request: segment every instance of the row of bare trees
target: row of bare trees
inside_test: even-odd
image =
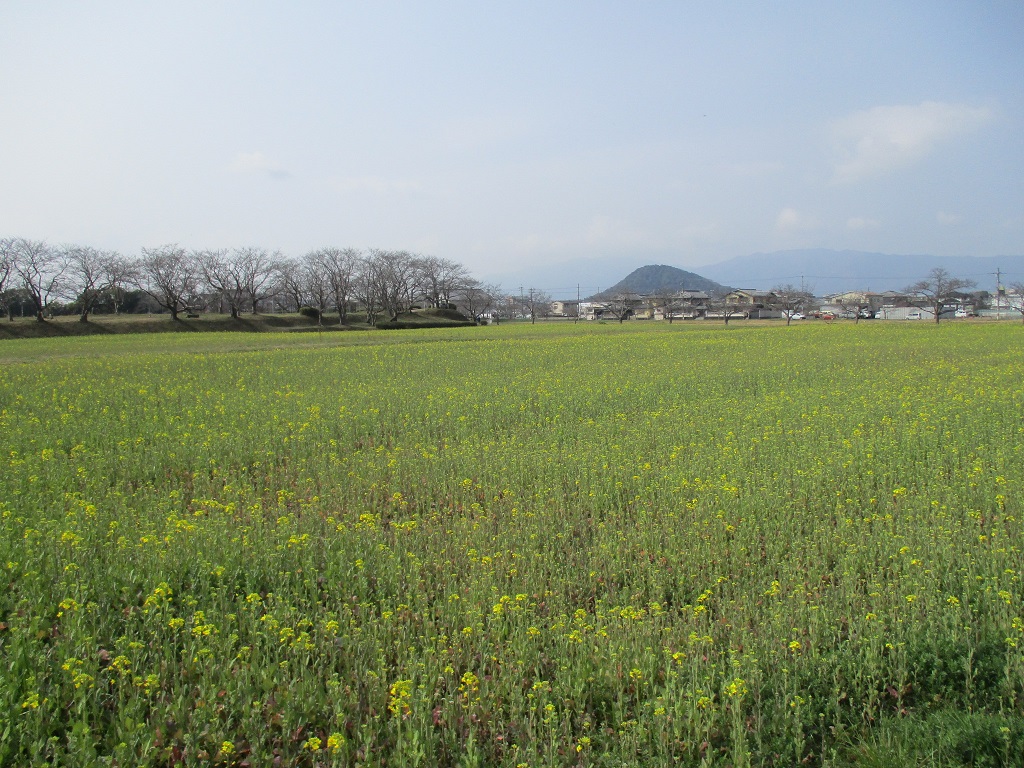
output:
[[[303,307],[314,308],[317,318],[334,311],[342,323],[355,308],[373,325],[382,317],[394,319],[415,306],[446,307],[457,304],[476,321],[495,309],[500,299],[500,291],[473,278],[462,265],[448,259],[383,249],[321,248],[294,259],[263,248],[249,247],[226,250],[188,250],[176,244],[143,249],[137,257],[80,246],[51,246],[44,242],[20,238],[0,238],[0,310],[12,320],[14,301],[28,302],[36,318],[42,322],[58,303],[71,303],[84,323],[101,304],[120,312],[129,293],[141,292],[174,318],[206,308],[235,316],[269,310],[296,311]]]

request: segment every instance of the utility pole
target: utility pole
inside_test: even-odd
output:
[[[997,320],[1001,320],[1002,299],[1003,293],[1003,288],[1001,282],[1001,269],[997,267],[997,270],[995,274],[997,278],[996,287],[997,318]]]
[[[530,304],[529,304],[531,320],[531,324],[535,324],[535,313],[534,294],[534,290],[531,286],[530,291]]]
[[[580,287],[577,283],[577,293],[576,308],[574,316],[574,326],[578,321],[580,313]]]

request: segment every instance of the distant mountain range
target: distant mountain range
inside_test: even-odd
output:
[[[926,277],[931,268],[942,267],[957,277],[973,280],[979,289],[994,291],[998,269],[1004,285],[1024,281],[1024,255],[984,257],[941,257],[926,255],[896,255],[870,252],[809,249],[750,254],[699,267],[699,274],[664,264],[672,259],[666,254],[647,254],[647,266],[643,266],[645,257],[604,257],[557,262],[509,274],[486,277],[513,291],[521,285],[545,290],[555,298],[575,298],[578,289],[582,297],[617,290],[625,284],[637,285],[633,277],[652,287],[650,291],[632,287],[628,289],[641,293],[661,291],[678,279],[682,288],[708,291],[707,284],[765,290],[784,284],[803,285],[818,295],[853,290],[900,290]]]
[[[607,299],[621,293],[633,293],[641,295],[654,295],[666,293],[674,293],[684,290],[703,291],[709,294],[727,293],[730,288],[692,272],[666,265],[649,265],[636,269],[616,284],[590,298],[597,300]]]
[[[940,257],[924,255],[896,255],[866,252],[815,249],[760,253],[738,257],[701,268],[702,274],[709,279],[742,288],[765,290],[784,284],[803,285],[818,295],[853,290],[868,290],[873,291],[900,290],[926,277],[931,269],[938,267],[945,268],[954,276],[975,281],[978,288],[995,291],[997,269],[1001,272],[1003,284],[1024,280],[1024,256],[970,257]]]

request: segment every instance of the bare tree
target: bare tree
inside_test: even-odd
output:
[[[318,324],[322,324],[322,317],[330,305],[331,289],[327,267],[320,251],[313,251],[306,254],[302,260],[302,271],[305,297],[308,301],[308,305],[317,310],[318,318]]]
[[[238,283],[253,314],[258,314],[259,304],[274,295],[276,287],[274,283],[275,270],[282,257],[279,252],[270,252],[262,248],[252,247],[236,248],[232,253],[231,260]]]
[[[237,319],[248,296],[243,286],[238,261],[228,256],[225,250],[210,250],[192,253],[192,256],[199,268],[206,285],[217,295],[220,302],[226,304],[233,319]]]
[[[393,308],[394,312],[393,319],[397,320],[399,314],[413,309],[421,292],[420,274],[418,266],[420,258],[404,251],[393,251],[387,274],[393,294],[397,299]]]
[[[0,311],[7,316],[9,321],[13,322],[13,303],[8,292],[14,273],[14,255],[13,238],[0,238]]]
[[[635,311],[641,302],[639,295],[631,291],[623,291],[615,294],[603,303],[607,312],[617,319],[620,324],[626,319],[635,313]]]
[[[790,284],[782,284],[771,289],[771,306],[782,313],[788,327],[795,315],[805,311],[809,305],[813,297],[810,291]]]
[[[13,241],[13,268],[34,307],[34,311],[37,321],[43,322],[47,311],[52,301],[58,294],[62,277],[67,268],[67,261],[64,253],[49,246],[44,242],[18,238]]]
[[[1009,302],[1009,306],[1020,313],[1022,317],[1022,322],[1024,322],[1024,282],[1017,281],[1011,284],[1010,287],[1014,294],[1016,294],[1016,300],[1011,299]]]
[[[355,298],[362,305],[366,315],[366,322],[374,327],[382,310],[381,291],[383,264],[382,252],[371,251],[363,257],[360,271],[355,283]]]
[[[844,312],[853,314],[856,325],[862,317],[871,317],[874,315],[868,314],[871,310],[871,302],[866,298],[860,299],[853,298],[841,301],[840,305]]]
[[[297,311],[304,305],[305,289],[303,265],[293,259],[283,259],[275,265],[273,277],[274,292],[284,298],[290,309]]]
[[[68,272],[73,282],[65,286],[64,295],[68,300],[77,302],[79,308],[80,322],[87,323],[90,314],[110,292],[112,267],[116,264],[117,253],[100,251],[88,246],[64,246],[64,256],[68,265]]]
[[[143,249],[137,277],[139,289],[150,295],[157,304],[169,311],[173,320],[178,320],[179,313],[188,309],[197,291],[201,271],[195,259],[182,248],[174,243],[150,249]]]
[[[415,258],[405,251],[386,251],[375,249],[371,251],[371,259],[376,265],[375,273],[376,277],[378,298],[382,309],[395,322],[401,313],[411,309],[417,290],[417,266]]]
[[[708,303],[708,307],[705,313],[705,318],[709,318],[713,315],[721,314],[726,326],[733,317],[733,310],[738,308],[728,301],[728,294],[723,292],[718,292],[712,296]],[[741,309],[740,316],[743,316]]]
[[[324,269],[331,298],[339,317],[339,323],[343,323],[347,318],[347,313],[355,292],[357,280],[361,269],[362,259],[360,252],[355,249],[324,248],[315,252]]]
[[[501,293],[500,288],[482,283],[472,278],[467,278],[454,297],[459,306],[466,312],[475,323],[481,323],[485,315],[494,309]]]
[[[542,290],[534,288],[530,288],[528,297],[525,306],[531,320],[531,324],[535,323],[538,316],[545,317],[550,313],[552,299],[550,295]]]
[[[678,292],[667,290],[661,295],[655,297],[653,301],[655,308],[660,308],[664,318],[668,319],[669,323],[672,323],[676,314],[683,308],[684,303]]]
[[[131,286],[138,283],[138,264],[134,260],[127,258],[116,252],[108,252],[104,255],[105,291],[113,307],[115,314],[119,314]]]
[[[905,292],[916,296],[912,301],[915,305],[929,308],[933,310],[935,323],[939,323],[941,313],[946,303],[957,298],[964,290],[975,287],[975,281],[954,277],[944,268],[936,267],[930,271],[928,277],[908,287]]]
[[[438,307],[451,303],[453,295],[459,292],[470,278],[465,268],[460,264],[451,260],[432,256],[418,258],[417,263],[418,276],[421,290],[427,302],[434,307]]]

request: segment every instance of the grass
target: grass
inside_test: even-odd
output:
[[[1020,509],[1023,366],[1018,325],[655,325],[529,325],[334,334],[224,333],[11,340],[0,345],[0,567],[0,764],[116,764],[525,765],[1005,765],[1019,764],[1024,679]]]

